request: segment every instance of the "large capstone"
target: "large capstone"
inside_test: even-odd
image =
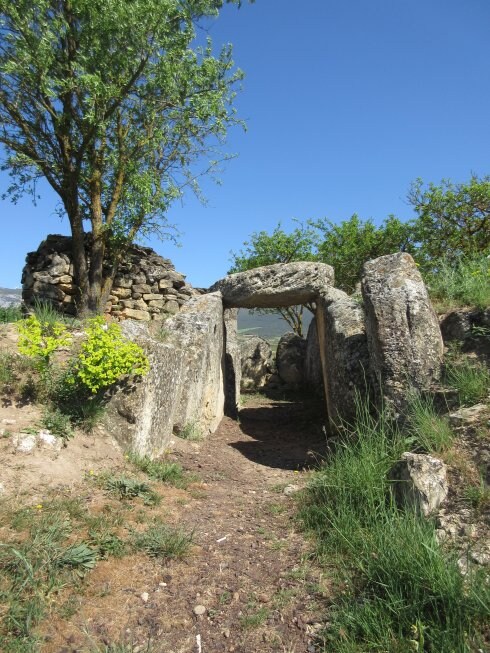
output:
[[[123,333],[143,347],[150,359],[150,373],[132,386],[121,388],[109,402],[107,417],[107,429],[122,446],[140,454],[158,456],[167,448],[173,433],[178,433],[190,426],[203,435],[215,431],[224,414],[224,354],[223,311],[221,297],[218,292],[190,299],[178,315],[166,320],[159,334],[155,337],[150,336],[149,326],[128,320],[123,323]]]
[[[262,308],[273,308],[304,304],[314,301],[317,295],[327,287],[333,285],[334,277],[333,267],[322,263],[310,262],[295,262],[293,263],[283,263],[256,268],[251,270],[230,275],[219,281],[211,287],[210,291],[220,291],[223,297],[223,301],[226,307]]]
[[[317,300],[316,320],[328,415],[332,424],[338,427],[347,422],[352,422],[356,412],[356,401],[358,396],[366,396],[370,387],[369,368],[369,358],[363,310],[358,302],[340,290],[332,288],[324,292]]]
[[[366,263],[363,270],[362,287],[366,319],[366,329],[371,360],[371,369],[381,388],[384,396],[398,413],[405,406],[408,388],[412,386],[421,389],[427,388],[440,377],[443,349],[443,344],[438,321],[421,276],[412,257],[404,252],[381,257]]]

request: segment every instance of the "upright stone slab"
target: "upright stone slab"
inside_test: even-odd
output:
[[[124,334],[144,347],[150,361],[150,373],[130,386],[119,389],[109,403],[105,427],[122,446],[142,455],[158,456],[167,448],[173,433],[191,424],[203,434],[215,431],[223,416],[224,408],[224,361],[223,312],[221,296],[217,293],[190,299],[179,314],[165,321],[163,338],[151,337],[148,325],[127,320],[122,325]]]
[[[224,309],[225,357],[225,414],[233,419],[237,419],[240,397],[241,367],[241,359],[240,346],[238,340],[238,331],[237,327],[238,309]]]
[[[224,331],[222,298],[218,292],[193,299],[183,306],[181,312],[165,322],[165,327],[171,331],[173,340],[185,353],[183,380],[180,396],[174,415],[174,430],[178,431],[190,424],[195,425],[203,435],[215,431],[224,415]]]
[[[358,303],[344,292],[337,289],[332,288],[326,290],[317,300],[316,321],[327,408],[330,422],[337,427],[346,422],[352,422],[355,415],[357,393],[364,397],[368,392],[370,387],[369,368],[369,358],[363,310]]]
[[[306,353],[306,340],[291,331],[282,335],[277,346],[276,357],[276,365],[278,374],[282,381],[287,384],[293,386],[303,386],[305,379],[304,372]]]
[[[309,326],[306,341],[306,350],[304,370],[305,382],[315,393],[323,394],[323,376],[320,352],[317,328],[316,317],[313,317]]]
[[[442,364],[443,344],[437,317],[431,305],[426,287],[412,257],[404,252],[381,257],[366,263],[363,270],[362,287],[366,318],[366,327],[372,372],[379,381],[384,395],[398,412],[403,409],[406,402],[407,390],[411,386],[421,389],[426,388],[439,378]]]
[[[312,262],[295,262],[293,263],[283,263],[256,268],[251,270],[230,275],[219,281],[210,288],[210,292],[218,291],[222,293],[224,303],[226,307],[263,308],[273,308],[304,304],[315,300],[316,296],[327,287],[333,285],[334,277],[333,268],[327,264]]]
[[[240,343],[241,371],[241,391],[252,391],[257,390],[265,386],[272,373],[273,367],[273,359],[271,345],[265,340],[257,336],[246,336]]]

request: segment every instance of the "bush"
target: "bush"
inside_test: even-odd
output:
[[[115,323],[107,325],[102,317],[96,317],[89,321],[86,340],[83,342],[80,353],[74,365],[74,376],[94,394],[100,390],[113,385],[125,375],[145,375],[149,370],[149,362],[142,349],[136,344],[129,341],[123,337],[120,326]]]
[[[50,364],[52,354],[59,349],[67,346],[71,344],[71,336],[67,331],[65,325],[59,322],[41,322],[34,314],[25,319],[18,322],[19,339],[18,344],[18,348],[21,353],[33,359],[40,371],[46,372]]]

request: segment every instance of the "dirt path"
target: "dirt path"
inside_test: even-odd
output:
[[[326,582],[308,558],[312,547],[295,527],[296,501],[285,488],[293,491],[305,483],[309,467],[323,453],[324,437],[317,421],[318,407],[297,403],[269,400],[256,396],[248,398],[237,422],[225,418],[217,432],[200,442],[178,440],[172,458],[200,479],[185,491],[160,483],[161,506],[147,509],[141,503],[124,507],[126,536],[155,518],[193,532],[193,544],[187,558],[165,564],[142,553],[99,561],[96,567],[79,586],[68,587],[52,599],[51,617],[41,624],[41,653],[216,653],[227,651],[238,653],[313,653],[316,632],[325,609]],[[68,496],[76,496],[94,514],[108,509],[108,496],[88,478]],[[120,456],[120,462],[107,460],[112,471],[123,471],[129,467]],[[62,497],[64,490],[56,489],[57,497]],[[111,509],[120,510],[117,500]]]
[[[172,614],[190,615],[197,604],[207,608],[206,617],[192,617],[186,634],[180,629],[171,629],[168,641],[174,651],[196,651],[196,636],[200,635],[204,652],[233,651],[284,651],[300,653],[314,651],[313,638],[321,612],[321,599],[325,589],[313,568],[303,560],[310,550],[302,536],[296,532],[293,517],[295,510],[294,499],[284,493],[284,487],[303,485],[305,471],[322,451],[324,439],[311,415],[302,404],[251,402],[240,413],[240,424],[226,418],[216,434],[208,439],[195,455],[182,454],[182,464],[198,472],[206,484],[205,493],[183,517],[183,523],[195,530],[199,551],[173,579],[173,593],[165,607],[170,620]]]

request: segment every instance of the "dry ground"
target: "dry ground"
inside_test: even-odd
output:
[[[101,431],[92,435],[79,434],[58,454],[41,451],[28,455],[13,453],[9,436],[0,439],[1,479],[7,489],[0,538],[8,541],[16,537],[8,521],[17,510],[43,510],[37,507],[50,501],[77,499],[82,509],[93,515],[122,514],[118,535],[125,540],[156,518],[193,533],[193,544],[185,559],[163,562],[139,552],[98,561],[96,569],[47,598],[47,613],[36,632],[40,635],[39,651],[43,653],[67,653],[101,651],[167,653],[270,652],[309,653],[315,650],[314,642],[328,591],[327,582],[309,558],[312,547],[297,529],[295,497],[284,493],[286,485],[303,486],[312,462],[323,453],[324,437],[308,403],[269,400],[253,396],[247,398],[238,422],[225,418],[217,432],[201,442],[177,441],[170,457],[198,478],[184,490],[159,482],[150,482],[163,500],[158,507],[145,506],[140,499],[122,502],[107,495],[97,480],[105,470],[143,478]],[[16,407],[7,401],[0,411],[3,430],[21,430],[38,417],[38,409],[32,406]],[[82,526],[72,539],[88,538]],[[204,607],[204,615],[195,614],[195,607]]]

